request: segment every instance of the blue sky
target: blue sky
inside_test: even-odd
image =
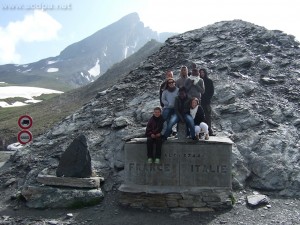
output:
[[[45,58],[58,55],[64,48],[73,43],[81,40],[132,12],[137,12],[145,25],[159,32],[176,32],[180,33],[199,28],[220,21],[236,19],[241,19],[271,29],[277,29],[296,36],[297,40],[300,40],[300,31],[297,22],[300,21],[300,0],[294,0],[206,0],[94,0],[51,0],[1,0],[0,7],[0,65],[8,63],[24,64]]]

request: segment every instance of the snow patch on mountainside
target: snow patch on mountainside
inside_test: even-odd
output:
[[[126,58],[135,52],[134,49],[136,49],[137,45],[137,41],[135,41],[134,45],[129,46],[125,46],[124,53],[124,58]],[[131,52],[127,52],[130,50],[131,50]]]
[[[22,73],[26,73],[32,71],[32,68],[22,71]]]
[[[32,97],[36,97],[39,96],[43,94],[50,94],[55,93],[59,94],[63,93],[63,92],[55,90],[42,88],[33,87],[15,86],[9,86],[5,87],[0,87],[0,99],[6,100],[4,99],[8,98],[21,97],[28,99],[24,102],[18,102],[20,101],[15,102],[11,105],[4,101],[0,101],[0,107],[12,107],[29,105],[25,103],[36,103],[42,101],[40,100],[36,100]]]
[[[3,101],[0,101],[0,107],[4,108],[13,107],[23,106],[28,105],[28,104],[21,102],[18,101],[11,104],[11,105]]]
[[[46,63],[49,65],[53,64],[59,61],[57,60],[54,61],[50,60]]]
[[[124,58],[127,58],[127,54],[128,52],[129,46],[126,46],[124,52]]]
[[[33,87],[15,86],[8,86],[6,87],[0,87],[0,99],[12,98],[17,97],[21,97],[29,99],[34,99],[31,97],[38,96],[39,96],[43,94],[59,93],[63,93],[63,92],[55,90],[42,88]]]
[[[54,72],[58,72],[60,70],[57,68],[49,68],[48,67],[47,72],[51,73]]]
[[[92,78],[91,80],[91,75],[85,74],[83,72],[79,73],[81,74],[81,76],[90,82],[94,81],[93,80]]]
[[[106,51],[107,53],[108,47],[106,45],[105,48],[103,52],[103,55],[106,57],[107,56]]]
[[[88,71],[91,76],[95,76],[95,77],[99,75],[100,75],[100,61],[97,57],[97,60],[94,67],[93,67],[89,70]]]

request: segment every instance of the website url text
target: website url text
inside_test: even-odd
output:
[[[23,4],[19,5],[15,4],[10,4],[2,5],[2,9],[5,10],[70,10],[72,9],[72,5],[71,3],[69,4],[62,4],[58,5],[52,4],[31,4],[27,5]]]

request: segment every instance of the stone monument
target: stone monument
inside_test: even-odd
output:
[[[136,142],[132,141],[125,144],[125,182],[121,185],[119,189],[122,193],[121,203],[125,205],[132,205],[141,204],[142,206],[157,207],[201,207],[210,208],[231,207],[231,154],[233,142],[229,138],[221,137],[211,137],[206,141],[202,140],[197,142],[187,139],[175,139],[164,142],[162,149],[162,156],[160,164],[147,164],[146,142]],[[155,202],[160,202],[156,206]],[[159,195],[159,200],[156,199]]]

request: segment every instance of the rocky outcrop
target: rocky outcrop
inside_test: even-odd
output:
[[[220,22],[203,28],[178,35],[168,39],[163,47],[137,68],[133,70],[99,97],[93,99],[72,115],[66,118],[43,135],[35,138],[32,144],[14,155],[9,173],[21,177],[21,171],[25,179],[20,178],[16,184],[18,189],[34,183],[39,170],[51,165],[55,167],[58,163],[57,157],[79,133],[83,133],[87,138],[92,160],[92,165],[106,180],[104,190],[109,191],[118,187],[124,178],[124,137],[140,136],[155,106],[159,105],[158,89],[165,71],[171,68],[177,78],[181,64],[189,66],[193,61],[200,67],[208,68],[210,78],[215,82],[215,94],[212,101],[213,115],[212,121],[214,129],[218,136],[226,136],[232,139],[235,144],[233,148],[233,186],[238,189],[247,186],[259,189],[276,191],[282,195],[289,196],[299,195],[300,185],[299,123],[300,119],[299,103],[300,97],[300,57],[299,42],[295,41],[293,36],[287,35],[279,31],[271,31],[259,26],[239,20],[234,21]],[[0,176],[3,183],[11,177],[7,176]]]

